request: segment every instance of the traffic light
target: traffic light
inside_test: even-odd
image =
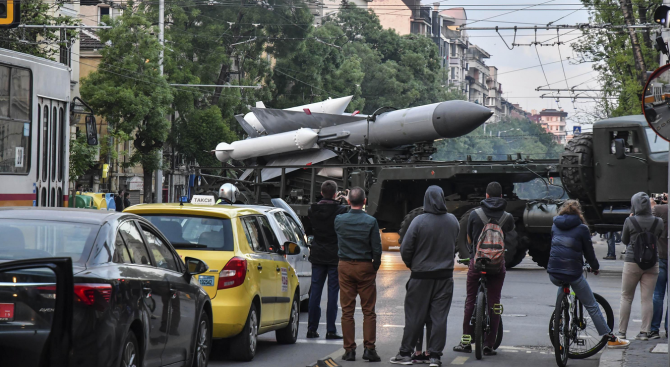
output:
[[[14,28],[18,27],[20,20],[20,0],[0,0],[0,28]]]

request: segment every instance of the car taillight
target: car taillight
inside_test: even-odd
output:
[[[83,284],[74,284],[74,294],[78,297],[77,301],[84,303],[86,305],[95,305],[96,295],[106,302],[110,301],[112,290],[112,286],[109,284],[104,284],[87,283]]]
[[[246,277],[247,267],[247,263],[246,259],[238,257],[233,257],[225,266],[219,274],[219,278],[218,285],[217,289],[226,289],[236,287],[243,284]]]

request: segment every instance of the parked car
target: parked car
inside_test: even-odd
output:
[[[50,329],[71,318],[71,352],[67,357],[71,366],[162,366],[175,364],[202,367],[207,365],[211,347],[212,311],[209,295],[198,285],[194,276],[207,271],[207,264],[195,258],[186,258],[184,263],[165,237],[146,219],[127,213],[57,208],[0,208],[0,293],[0,345],[13,351],[18,356],[35,359],[44,358],[38,351],[45,349],[46,341],[53,343],[54,334],[47,340]],[[64,269],[66,265],[46,266],[55,262],[54,258],[71,258],[70,280],[58,280],[58,269]],[[58,305],[63,294],[61,284],[74,294],[72,301]],[[35,264],[3,271],[27,261]],[[0,365],[30,365],[26,359],[17,363]],[[60,327],[56,337],[62,338],[64,331]],[[33,338],[32,343],[26,343],[26,338]],[[10,358],[1,352],[0,358]]]
[[[193,256],[205,260],[210,266],[209,273],[198,275],[198,281],[208,293],[212,300],[214,338],[230,338],[230,358],[237,360],[248,361],[253,359],[256,353],[257,335],[275,330],[277,342],[283,344],[294,344],[298,336],[300,288],[297,275],[285,256],[300,254],[301,247],[293,242],[281,243],[279,233],[274,229],[265,215],[255,209],[226,205],[199,205],[183,204],[147,204],[130,207],[125,211],[140,215],[160,229],[175,247],[181,256]]]

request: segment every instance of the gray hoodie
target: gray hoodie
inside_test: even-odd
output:
[[[443,190],[437,186],[430,186],[425,193],[424,202],[424,213],[413,220],[406,233],[400,249],[403,262],[413,271],[411,277],[417,279],[444,279],[451,278],[453,274],[456,239],[459,232],[459,222],[453,214],[447,213],[447,209],[445,204]]]
[[[650,200],[649,196],[643,192],[637,192],[631,199],[631,203],[633,214],[640,226],[644,230],[650,230],[654,221],[658,221],[654,234],[655,234],[657,238],[660,237],[663,231],[663,220],[652,215]],[[624,258],[624,262],[635,262],[634,257],[634,249],[633,251],[632,243],[636,238],[639,233],[635,228],[632,222],[627,218],[624,223],[621,239],[626,246],[626,254]]]

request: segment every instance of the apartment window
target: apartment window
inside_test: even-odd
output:
[[[455,68],[456,67],[451,67],[451,79],[456,79]]]
[[[98,8],[98,22],[101,23],[102,23],[104,15],[105,16],[110,16],[110,7],[106,7],[100,6]]]
[[[451,55],[452,57],[456,57],[457,53],[457,49],[456,44],[452,44],[454,43],[450,44],[451,50]]]

